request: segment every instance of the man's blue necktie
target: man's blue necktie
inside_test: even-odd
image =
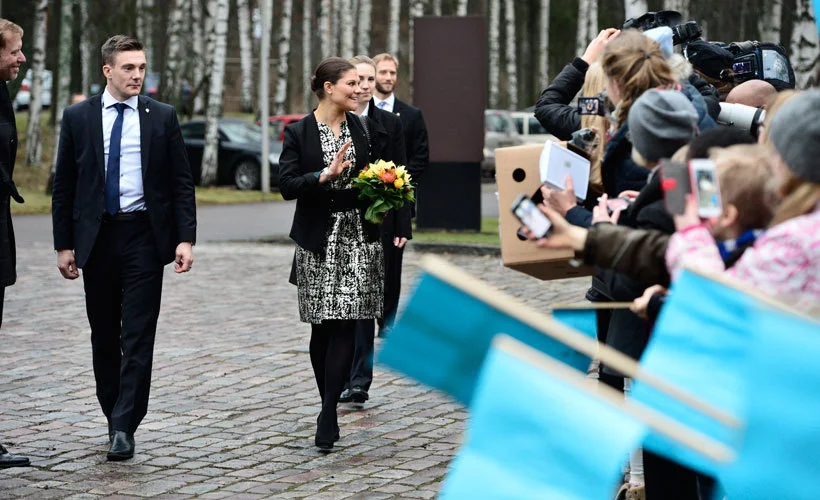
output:
[[[113,216],[119,212],[120,206],[120,173],[121,139],[124,116],[124,111],[127,106],[125,103],[117,103],[113,105],[116,109],[118,114],[112,128],[109,146],[109,155],[107,164],[105,190],[105,207],[108,214]]]
[[[381,109],[384,110],[386,107],[387,106],[387,102],[385,101],[380,101],[377,106]]]

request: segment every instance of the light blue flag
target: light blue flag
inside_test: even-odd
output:
[[[484,365],[473,402],[467,429],[467,441],[452,464],[441,494],[442,499],[537,499],[580,500],[611,499],[622,476],[621,469],[631,451],[638,447],[647,429],[643,423],[606,402],[578,389],[531,364],[502,350],[492,348]]]
[[[765,306],[760,301],[735,289],[689,271],[685,271],[674,284],[672,293],[666,301],[641,360],[642,369],[737,417],[742,414],[747,396],[748,385],[747,360],[750,346],[755,340],[751,327],[754,315]],[[736,452],[739,443],[740,429],[728,426],[637,380],[633,387],[632,398],[727,445]],[[658,434],[650,433],[643,447],[708,474],[716,474],[718,464]]]
[[[737,462],[721,475],[732,498],[748,500],[766,499],[815,500],[820,498],[820,389],[820,323],[779,312],[759,311],[752,319],[755,329],[760,332],[752,349],[744,376],[748,378],[752,391],[746,412],[747,424],[744,441]]]
[[[596,310],[592,309],[572,309],[552,308],[552,315],[554,319],[568,326],[586,334],[592,338],[597,338],[597,321]]]
[[[820,0],[813,0],[814,12],[814,16],[816,24],[818,28],[818,32],[820,35]]]
[[[463,404],[470,404],[478,374],[493,337],[502,332],[585,373],[591,359],[543,333],[500,311],[431,274],[423,274],[401,317],[385,343],[377,360],[428,385],[448,393]]]

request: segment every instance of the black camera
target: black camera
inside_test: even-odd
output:
[[[690,21],[682,24],[682,14],[676,11],[660,11],[658,12],[648,12],[637,18],[630,18],[623,24],[623,29],[636,29],[643,31],[665,26],[671,28],[673,32],[673,45],[685,44],[698,39],[702,36],[702,30],[695,21]]]
[[[585,128],[573,132],[571,138],[567,143],[573,145],[582,150],[588,151],[594,144],[596,137],[595,131],[589,128]]]
[[[727,44],[716,44],[728,50],[733,56],[731,69],[734,81],[739,83],[754,79],[762,79],[772,84],[779,91],[786,89],[793,89],[795,85],[794,72],[784,47],[778,44],[755,41],[746,41]]]

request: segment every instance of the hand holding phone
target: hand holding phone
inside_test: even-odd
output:
[[[538,239],[545,238],[548,234],[552,226],[551,221],[536,205],[527,195],[522,193],[516,199],[513,203],[511,209],[513,213],[519,220]]]

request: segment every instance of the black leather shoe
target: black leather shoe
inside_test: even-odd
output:
[[[28,458],[18,455],[11,454],[9,451],[0,444],[0,469],[6,468],[17,467],[26,467],[30,466],[30,462]]]
[[[352,397],[351,390],[349,389],[345,389],[341,394],[339,400],[339,402],[343,403],[347,403],[352,402]]]
[[[110,461],[120,461],[129,459],[133,457],[135,448],[135,443],[133,435],[125,432],[126,431],[113,430],[113,438],[106,458]]]
[[[361,404],[367,401],[369,398],[368,392],[361,387],[355,386],[350,389],[350,402],[357,403]]]

